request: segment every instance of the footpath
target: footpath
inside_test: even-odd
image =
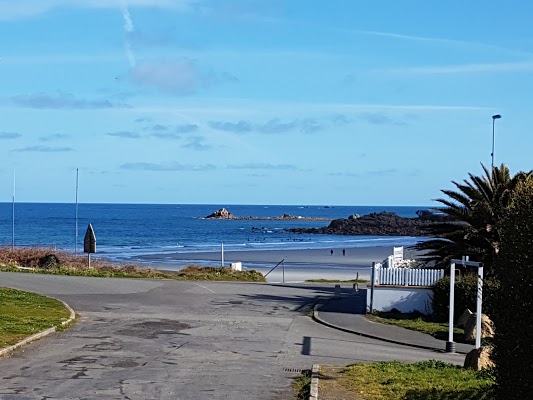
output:
[[[366,290],[360,290],[358,294],[343,294],[336,298],[325,299],[315,306],[313,317],[316,321],[328,326],[347,332],[392,343],[436,351],[444,351],[446,346],[446,341],[437,339],[427,334],[391,325],[387,325],[373,322],[368,320],[365,316],[366,308]],[[456,352],[462,354],[467,354],[470,350],[474,349],[474,345],[460,343],[456,343]]]

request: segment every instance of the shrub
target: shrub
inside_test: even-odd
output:
[[[467,308],[474,312],[476,311],[477,297],[477,276],[467,275],[456,279],[454,295],[455,301],[454,313],[456,320]],[[449,296],[450,280],[448,275],[439,280],[432,288],[433,292],[432,300],[433,316],[435,321],[444,322],[448,320],[449,316]],[[494,303],[494,295],[500,284],[496,279],[484,279],[483,286],[483,299],[482,311],[490,317],[492,316]]]
[[[533,322],[533,179],[528,179],[518,185],[511,197],[511,202],[499,226],[501,244],[500,253],[495,264],[495,276],[500,280],[502,289],[496,292],[493,313],[493,318],[496,328],[494,340],[494,349],[492,357],[496,365],[496,393],[498,399],[523,399],[530,398],[533,391],[533,347],[531,339],[531,329]]]
[[[48,254],[38,259],[38,267],[40,268],[47,269],[57,267],[60,265],[60,261],[56,255],[54,254]]]

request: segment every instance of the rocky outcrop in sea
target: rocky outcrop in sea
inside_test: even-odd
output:
[[[246,216],[237,216],[233,214],[226,209],[222,208],[215,211],[209,215],[205,217],[198,217],[201,219],[214,219],[237,220],[300,220],[323,221],[331,221],[331,218],[313,217],[295,216],[288,214],[284,214],[280,216],[270,217]]]
[[[428,212],[420,211],[417,218],[407,218],[398,216],[396,213],[390,212],[373,213],[362,216],[355,214],[350,216],[346,219],[334,219],[327,227],[317,228],[296,228],[288,229],[289,232],[297,233],[316,234],[355,235],[398,236],[425,236],[428,232],[423,228],[427,228],[428,224],[435,223],[444,222],[446,217]]]

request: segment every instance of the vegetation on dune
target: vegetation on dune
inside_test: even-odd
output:
[[[235,271],[225,267],[202,267],[193,265],[176,272],[142,268],[132,264],[124,265],[115,264],[102,260],[92,260],[90,269],[87,264],[87,258],[83,256],[77,256],[67,253],[44,248],[26,248],[22,249],[0,248],[0,271],[20,272],[77,276],[106,277],[136,278],[194,280],[233,281],[265,282],[264,276],[255,270],[245,271]]]
[[[261,273],[254,270],[246,271],[235,271],[225,267],[206,267],[191,265],[171,275],[173,279],[192,280],[229,281],[265,282],[266,281],[264,277]]]
[[[500,252],[500,238],[498,224],[508,206],[513,192],[519,183],[532,176],[533,172],[520,172],[512,177],[507,165],[494,166],[491,171],[482,165],[485,175],[479,176],[469,173],[469,180],[465,180],[461,183],[452,181],[458,190],[441,190],[448,197],[435,200],[444,206],[435,209],[451,217],[453,221],[436,224],[428,225],[427,230],[429,237],[433,235],[434,239],[416,244],[414,248],[424,253],[423,258],[427,261],[435,262],[438,267],[448,267],[451,259],[459,259],[463,256],[469,256],[471,261],[483,262],[486,268],[485,274],[490,277],[495,258]]]
[[[26,292],[9,288],[0,288],[0,348],[12,345],[24,338],[37,333],[43,330],[59,325],[69,317],[69,312],[60,301],[33,293]]]

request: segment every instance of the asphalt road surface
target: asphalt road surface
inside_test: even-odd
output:
[[[54,334],[36,342],[0,360],[0,400],[45,399],[186,399],[295,399],[291,383],[300,369],[310,369],[313,364],[347,364],[357,362],[396,360],[411,361],[434,358],[461,364],[465,357],[452,354],[444,354],[381,342],[328,328],[313,321],[307,313],[320,296],[332,296],[333,286],[197,282],[69,277],[10,273],[0,273],[0,285],[44,294],[66,301],[80,316],[79,322],[65,332]]]

